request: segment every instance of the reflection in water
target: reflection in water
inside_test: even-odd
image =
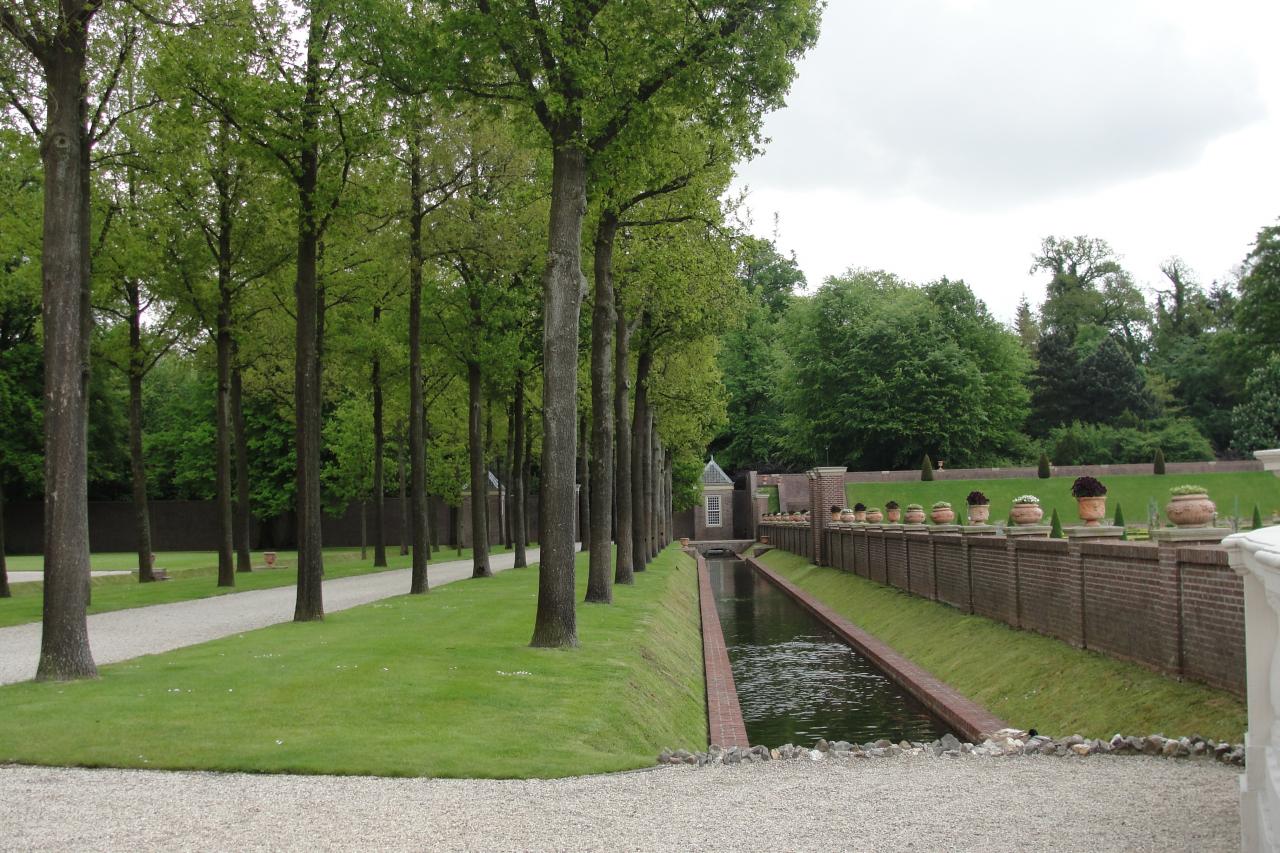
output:
[[[790,743],[807,746],[819,738],[863,743],[879,739],[932,741],[948,729],[866,660],[743,561],[709,561],[712,585],[750,743],[774,746]]]

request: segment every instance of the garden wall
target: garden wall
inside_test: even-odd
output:
[[[922,525],[865,525],[825,529],[823,548],[826,564],[931,600],[1120,659],[1137,662],[1162,673],[1194,680],[1245,696],[1244,607],[1242,581],[1228,565],[1226,551],[1220,547],[997,535],[938,530]],[[811,558],[810,529],[807,524],[762,524],[759,531],[775,546]]]

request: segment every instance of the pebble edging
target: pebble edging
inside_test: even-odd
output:
[[[1198,737],[1167,738],[1160,734],[1144,736],[1125,736],[1118,733],[1109,740],[1087,739],[1077,734],[1059,740],[1017,729],[1002,729],[986,737],[981,744],[962,742],[949,733],[931,743],[902,741],[895,744],[886,739],[860,744],[820,739],[810,748],[787,744],[773,749],[760,745],[749,747],[732,746],[726,749],[714,744],[705,752],[663,750],[657,758],[657,764],[721,765],[802,759],[808,760],[890,758],[906,754],[918,755],[925,754],[940,758],[1042,755],[1060,757],[1084,757],[1103,754],[1134,754],[1175,758],[1205,758],[1236,766],[1245,764],[1245,746]]]

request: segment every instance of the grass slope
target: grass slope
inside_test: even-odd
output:
[[[578,606],[580,648],[568,651],[528,647],[537,593],[537,569],[511,570],[490,579],[455,582],[423,596],[404,596],[330,615],[323,622],[284,624],[176,651],[103,667],[100,681],[69,683],[27,683],[0,688],[0,706],[15,724],[0,727],[0,763],[455,777],[552,777],[650,766],[661,747],[704,747],[707,739],[695,565],[688,556],[668,548],[632,586],[616,588],[614,606]],[[578,588],[585,587],[586,556],[580,554]]]
[[[948,606],[909,595],[858,576],[809,564],[805,558],[775,549],[762,556],[762,561],[919,665],[1012,724],[1058,737],[1078,733],[1087,737],[1109,738],[1113,733],[1138,734],[1163,733],[1173,737],[1194,735],[1241,743],[1246,725],[1246,705],[1223,691],[1162,676],[1134,664],[1114,660],[1029,632],[1020,631],[982,617],[966,615]]]
[[[1045,480],[1026,478],[887,483],[858,483],[846,485],[846,496],[849,507],[858,502],[882,508],[888,500],[896,500],[904,507],[910,503],[919,503],[927,510],[936,501],[948,501],[960,511],[964,507],[966,495],[973,490],[982,491],[992,502],[992,522],[1006,519],[1014,497],[1030,493],[1040,498],[1047,521],[1056,507],[1064,524],[1076,523],[1077,505],[1070,492],[1073,478],[1056,477]],[[1280,512],[1280,479],[1268,472],[1246,472],[1191,475],[1126,475],[1101,478],[1108,489],[1108,513],[1113,514],[1117,503],[1122,505],[1128,524],[1146,524],[1149,500],[1154,499],[1162,517],[1170,498],[1169,489],[1187,483],[1203,486],[1208,490],[1222,517],[1232,515],[1238,497],[1240,515],[1247,526],[1255,502],[1265,517]]]
[[[165,552],[157,555],[156,566],[169,571],[171,580],[141,585],[136,578],[137,556],[131,553],[109,553],[92,555],[91,570],[135,570],[134,576],[93,577],[90,614],[195,599],[244,591],[294,585],[297,580],[295,551],[280,551],[277,569],[257,568],[253,573],[237,574],[234,588],[216,587],[217,552]],[[0,598],[0,627],[41,621],[42,617],[43,582],[23,582],[11,584],[12,598]],[[411,557],[388,554],[388,568],[375,568],[372,564],[372,548],[367,559],[361,560],[357,549],[325,549],[325,578],[329,579],[406,568],[411,564]],[[38,556],[8,558],[8,571],[42,571],[42,558]],[[471,558],[471,549],[464,549],[461,559],[454,549],[433,551],[432,563]],[[255,566],[264,566],[260,551],[253,554]],[[496,545],[493,554],[507,550]]]

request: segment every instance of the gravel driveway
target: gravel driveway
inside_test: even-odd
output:
[[[229,635],[292,620],[297,592],[293,585],[271,589],[248,591],[182,602],[129,609],[92,615],[87,618],[93,659],[100,665],[197,644]],[[334,612],[409,592],[410,568],[323,581],[325,612]],[[41,623],[0,628],[0,685],[34,679],[40,650]],[[469,559],[431,564],[427,570],[430,588],[471,576],[472,564]],[[490,565],[495,572],[513,567],[513,553],[491,554]],[[536,563],[540,550],[531,547],[526,553],[530,564]]]
[[[666,767],[649,771],[548,781],[500,781],[318,777],[14,767],[0,767],[0,802],[6,803],[0,850],[530,850],[1149,851],[1233,851],[1239,848],[1237,771],[1214,762],[1136,757],[903,758],[851,763],[792,761],[704,768]]]

